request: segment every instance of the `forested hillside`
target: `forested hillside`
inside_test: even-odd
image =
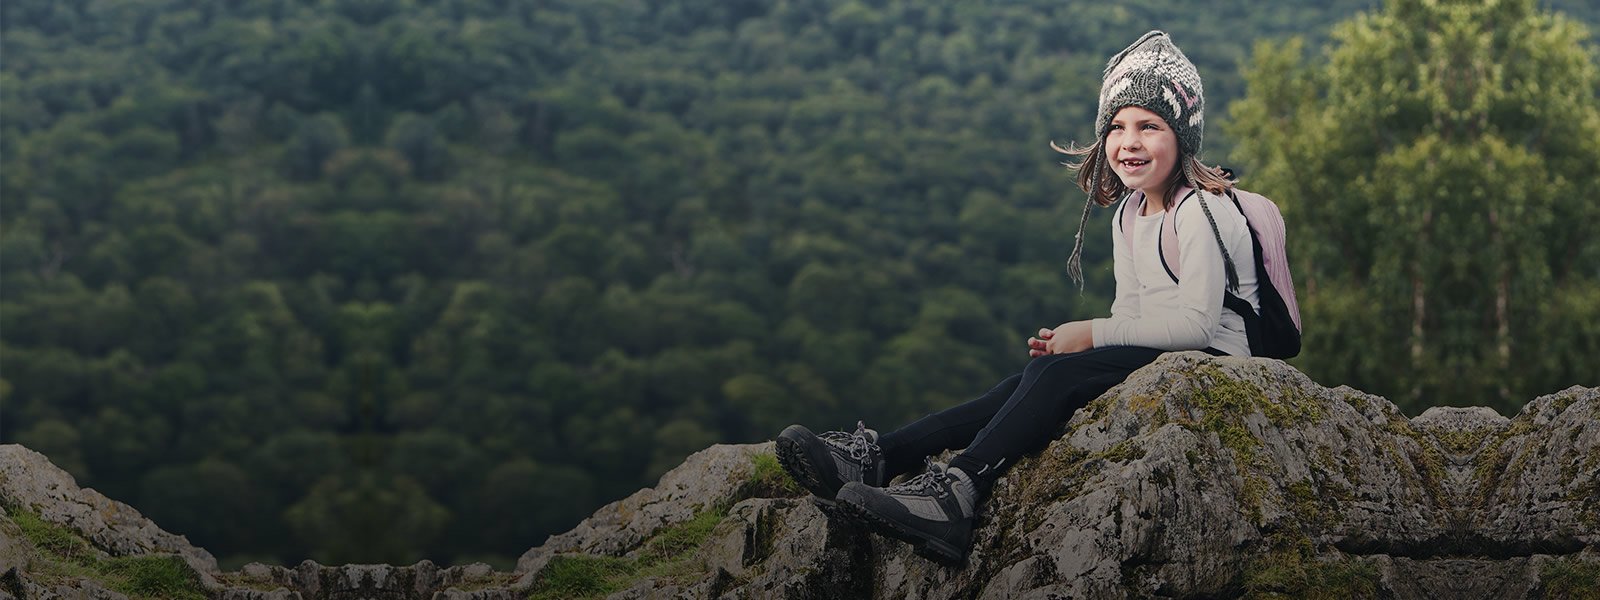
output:
[[[8,0],[0,8],[0,438],[41,451],[90,486],[218,554],[225,566],[247,562],[507,561],[712,442],[766,440],[787,423],[887,426],[972,396],[1024,364],[1029,331],[1106,312],[1111,292],[1108,216],[1099,212],[1086,237],[1086,289],[1071,287],[1063,272],[1081,199],[1048,142],[1087,141],[1104,60],[1149,28],[1167,29],[1207,81],[1207,161],[1253,168],[1280,150],[1255,148],[1253,165],[1232,158],[1227,105],[1242,96],[1253,42],[1299,35],[1318,49],[1336,24],[1377,0],[1164,2],[736,0],[138,0]],[[1382,370],[1332,369],[1348,383],[1379,394],[1406,387]],[[1549,4],[1595,24],[1595,7],[1573,0]],[[1397,399],[1413,415],[1425,404],[1458,398]],[[1555,390],[1513,388],[1513,399]]]

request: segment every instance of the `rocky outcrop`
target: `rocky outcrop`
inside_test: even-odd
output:
[[[1322,597],[1337,598],[1594,598],[1600,588],[1600,390],[1576,387],[1534,400],[1511,420],[1483,408],[1435,408],[1409,420],[1387,400],[1346,387],[1323,388],[1283,362],[1179,353],[1166,355],[1075,415],[1054,444],[1013,467],[983,508],[972,555],[957,569],[916,557],[905,544],[850,529],[805,498],[737,498],[745,457],[770,452],[768,445],[714,447],[663,478],[663,486],[713,472],[723,474],[682,504],[670,491],[648,490],[601,510],[596,517],[523,556],[520,583],[536,593],[559,588],[570,564],[641,564],[653,527],[630,527],[631,514],[704,511],[717,502],[732,502],[717,525],[665,575],[625,569],[582,591],[619,597],[1136,598]]]
[[[104,557],[167,554],[184,563],[199,586],[219,587],[214,576],[218,570],[214,557],[203,549],[192,546],[185,538],[163,531],[126,504],[110,499],[92,489],[79,488],[71,475],[51,464],[43,455],[16,445],[0,445],[0,502],[6,513],[0,521],[0,593],[32,598],[73,597],[106,598],[120,595],[93,580],[66,578],[57,586],[48,586],[19,575],[38,562],[38,551],[23,532],[44,529],[48,543],[65,548],[68,555],[84,554],[82,563]],[[70,534],[47,528],[51,525],[70,529]],[[19,510],[28,512],[26,520],[18,514]]]
[[[115,561],[165,560],[182,566],[186,597],[235,598],[822,598],[1235,598],[1600,598],[1600,389],[1576,387],[1533,400],[1510,420],[1486,408],[1434,408],[1409,420],[1386,400],[1345,387],[1324,389],[1281,361],[1177,353],[1164,356],[1077,413],[1047,449],[1014,465],[983,506],[973,552],[964,565],[948,568],[916,556],[903,544],[852,528],[786,480],[768,444],[714,446],[690,457],[653,487],[602,508],[578,526],[525,553],[512,573],[495,573],[483,565],[440,568],[426,561],[411,566],[302,564],[293,568],[252,564],[237,572],[219,572],[209,553],[155,527],[127,506],[78,487],[40,455],[16,446],[0,446],[0,598],[126,598],[114,575],[128,570]]]

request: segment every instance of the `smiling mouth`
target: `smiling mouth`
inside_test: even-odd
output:
[[[1146,160],[1131,159],[1126,159],[1119,162],[1126,167],[1137,167],[1142,166],[1150,162]]]

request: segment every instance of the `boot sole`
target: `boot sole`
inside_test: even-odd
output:
[[[927,536],[917,531],[907,528],[895,521],[881,516],[867,509],[848,498],[839,498],[834,509],[840,516],[868,529],[912,545],[915,554],[950,567],[961,567],[965,562],[966,554],[944,540]]]
[[[838,487],[831,490],[822,483],[813,459],[806,450],[806,445],[796,438],[804,436],[815,437],[809,430],[799,426],[792,426],[785,429],[775,441],[776,454],[781,466],[805,489],[819,498],[832,500],[838,492]]]

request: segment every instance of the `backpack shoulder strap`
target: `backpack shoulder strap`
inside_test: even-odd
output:
[[[1162,229],[1160,236],[1160,245],[1161,261],[1169,276],[1175,283],[1179,281],[1181,274],[1179,266],[1181,258],[1176,230],[1176,216],[1178,208],[1189,198],[1194,195],[1196,191],[1192,189],[1169,207],[1163,216]]]
[[[1133,203],[1133,199],[1137,194],[1140,199],[1145,198],[1137,192],[1122,197],[1122,205],[1117,210],[1117,217],[1122,229],[1122,243],[1128,246],[1128,251],[1133,254],[1133,241],[1128,236],[1128,232],[1133,229],[1133,219],[1139,212],[1139,206],[1144,206],[1144,202]]]
[[[1226,276],[1226,290],[1238,290],[1239,279],[1233,262],[1225,244],[1221,237],[1219,228],[1207,202],[1199,191],[1193,189],[1170,208],[1170,214],[1164,220],[1161,245],[1163,263],[1172,279],[1177,282],[1181,273],[1179,268],[1181,256],[1178,247],[1178,240],[1176,232],[1176,217],[1178,208],[1191,196],[1199,196],[1199,201],[1213,232],[1220,251],[1223,257]],[[1233,196],[1230,189],[1229,195]],[[1234,198],[1236,205],[1238,200]]]

